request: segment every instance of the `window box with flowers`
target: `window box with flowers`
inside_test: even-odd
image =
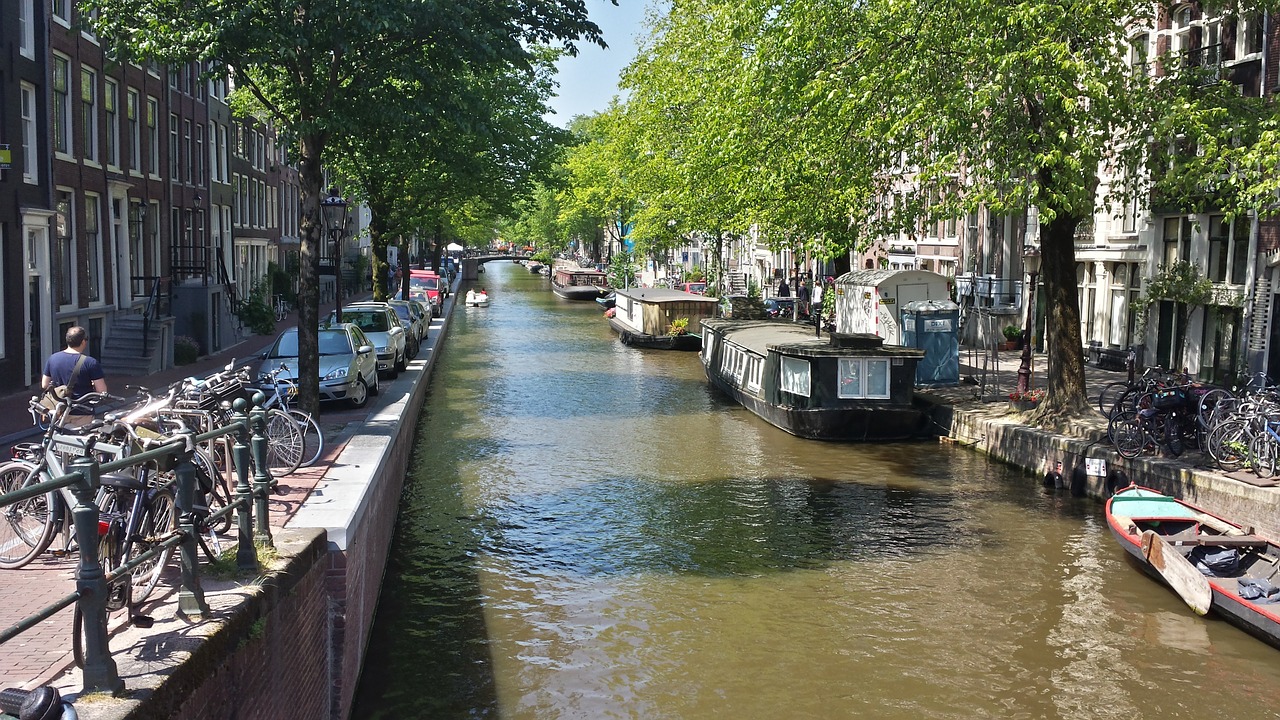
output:
[[[1009,394],[1010,405],[1011,409],[1018,411],[1025,411],[1035,409],[1045,396],[1045,390],[1028,390],[1024,392],[1014,392]]]

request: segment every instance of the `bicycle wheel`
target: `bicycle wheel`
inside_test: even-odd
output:
[[[310,414],[304,411],[291,409],[287,412],[295,419],[302,435],[304,448],[300,467],[309,467],[317,461],[323,452],[324,446],[323,434],[318,424]]]
[[[53,492],[0,508],[0,569],[18,569],[28,564],[51,544],[55,529],[55,522],[50,509],[55,501]],[[33,465],[20,461],[11,461],[0,466],[0,492],[7,493],[38,482],[42,476]]]
[[[1117,411],[1117,404],[1120,399],[1130,388],[1130,384],[1126,381],[1116,381],[1105,386],[1100,393],[1098,399],[1098,407],[1100,412],[1105,416],[1109,418],[1113,416]]]
[[[1143,453],[1148,444],[1148,436],[1140,417],[1134,411],[1124,411],[1113,418],[1110,424],[1112,439],[1118,453],[1124,458],[1134,458]]]
[[[1179,457],[1182,453],[1184,449],[1183,436],[1183,430],[1179,419],[1172,413],[1166,413],[1163,418],[1162,423],[1162,442],[1171,457]]]
[[[144,491],[149,494],[141,517],[131,524],[133,534],[126,538],[126,547],[122,557],[124,563],[156,547],[176,529],[177,516],[173,488],[166,487],[162,489],[151,488]],[[173,553],[171,546],[163,549],[153,558],[137,566],[131,578],[133,604],[139,604],[145,601],[156,587]]]
[[[1269,432],[1264,431],[1254,437],[1250,445],[1251,460],[1254,472],[1259,478],[1269,478],[1275,475],[1278,451],[1277,444]]]
[[[267,412],[266,435],[268,442],[267,458],[268,468],[273,477],[278,477],[292,473],[299,467],[303,459],[304,449],[303,436],[297,422],[288,413],[274,408]]]
[[[1233,399],[1233,395],[1226,390],[1215,388],[1207,392],[1196,401],[1196,410],[1197,420],[1201,428],[1208,428],[1219,404],[1223,401]]]
[[[1250,441],[1247,431],[1247,423],[1242,420],[1219,423],[1209,432],[1205,443],[1207,451],[1222,471],[1231,472],[1240,468],[1248,458]]]

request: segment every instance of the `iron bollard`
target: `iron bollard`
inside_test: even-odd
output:
[[[210,612],[200,580],[195,504],[197,471],[192,461],[195,445],[195,431],[186,428],[179,434],[185,441],[184,449],[179,452],[177,464],[174,469],[177,483],[176,504],[178,511],[178,528],[183,538],[179,546],[182,581],[178,597],[178,614],[187,617],[207,617]]]
[[[269,492],[275,484],[268,470],[268,441],[265,433],[267,412],[262,406],[266,396],[260,392],[253,395],[254,407],[250,414],[252,419],[252,451],[255,469],[253,486],[255,526],[255,541],[261,543],[266,547],[273,547],[273,540],[269,526],[268,503]]]
[[[249,480],[251,454],[249,444],[251,440],[250,418],[247,412],[248,402],[241,398],[233,402],[233,422],[239,424],[232,453],[236,476],[235,487],[235,496],[239,505],[237,509],[237,532],[238,538],[237,565],[240,570],[251,571],[257,568],[256,548],[253,541],[252,518],[252,492]]]
[[[77,481],[69,487],[76,499],[72,513],[76,535],[79,540],[79,563],[76,573],[79,607],[82,615],[85,638],[85,662],[83,670],[84,692],[105,692],[114,694],[124,689],[124,685],[109,649],[106,605],[109,589],[99,555],[99,510],[95,503],[95,496],[100,486],[99,463],[92,457],[79,457],[72,462],[72,473],[77,475]]]

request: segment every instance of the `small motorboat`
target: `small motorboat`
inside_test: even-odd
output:
[[[473,289],[469,289],[466,294],[465,301],[466,306],[471,307],[487,307],[489,304],[489,297],[487,293],[484,289],[477,291]]]
[[[595,302],[600,305],[604,309],[609,309],[614,307],[616,303],[616,293],[611,291],[606,295],[600,298],[596,298]]]

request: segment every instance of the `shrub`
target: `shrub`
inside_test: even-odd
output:
[[[272,305],[266,297],[266,288],[259,284],[241,304],[237,314],[242,324],[251,329],[254,333],[262,335],[274,333],[275,329],[275,313]]]
[[[174,338],[174,361],[176,365],[185,365],[193,363],[199,358],[201,351],[198,341],[188,336],[178,336]]]

